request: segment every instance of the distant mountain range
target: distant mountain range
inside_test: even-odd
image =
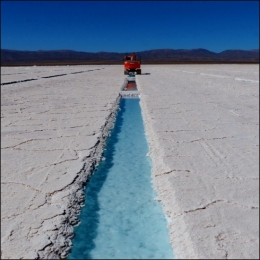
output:
[[[123,64],[123,55],[129,55],[132,53],[102,52],[95,53],[91,52],[82,52],[70,50],[61,50],[45,51],[41,50],[37,51],[24,51],[1,49],[1,66],[34,65],[61,65],[92,64]],[[205,49],[193,49],[189,50],[183,49],[157,49],[145,51],[136,52],[137,57],[141,57],[142,63],[145,64],[166,64],[183,63],[181,64],[190,63],[259,63],[259,49],[251,50],[228,50],[218,53],[212,52]]]

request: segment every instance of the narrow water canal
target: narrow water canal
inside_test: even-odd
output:
[[[120,108],[115,125],[107,142],[104,154],[105,160],[100,163],[96,171],[87,184],[86,191],[86,204],[82,209],[80,216],[81,224],[75,228],[75,236],[73,240],[73,246],[68,259],[138,259],[173,259],[173,252],[170,244],[166,220],[159,202],[155,201],[156,194],[152,187],[151,178],[151,163],[150,159],[147,155],[148,151],[148,145],[146,140],[143,122],[138,98],[123,98],[120,103]]]

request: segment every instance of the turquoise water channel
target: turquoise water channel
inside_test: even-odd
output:
[[[173,259],[173,252],[169,240],[167,224],[161,205],[155,200],[156,194],[152,187],[151,178],[151,164],[150,157],[147,156],[148,151],[148,147],[138,98],[123,98],[120,103],[120,109],[118,113],[114,128],[106,144],[106,149],[104,153],[104,160],[100,164],[87,184],[86,189],[86,202],[79,217],[81,222],[75,229],[75,236],[73,239],[73,246],[68,259],[152,259]]]

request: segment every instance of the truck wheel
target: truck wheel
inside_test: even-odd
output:
[[[124,70],[124,75],[128,75],[128,71],[126,70]]]
[[[141,74],[141,70],[137,70],[137,74]]]

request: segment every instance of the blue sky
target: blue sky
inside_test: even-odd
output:
[[[121,1],[1,1],[1,48],[5,49],[24,50],[70,50],[92,52],[106,51],[113,52],[127,52],[166,48],[175,49],[187,49],[204,48],[215,52],[219,52],[229,49],[240,49],[247,50],[259,48],[259,1],[253,1]]]

